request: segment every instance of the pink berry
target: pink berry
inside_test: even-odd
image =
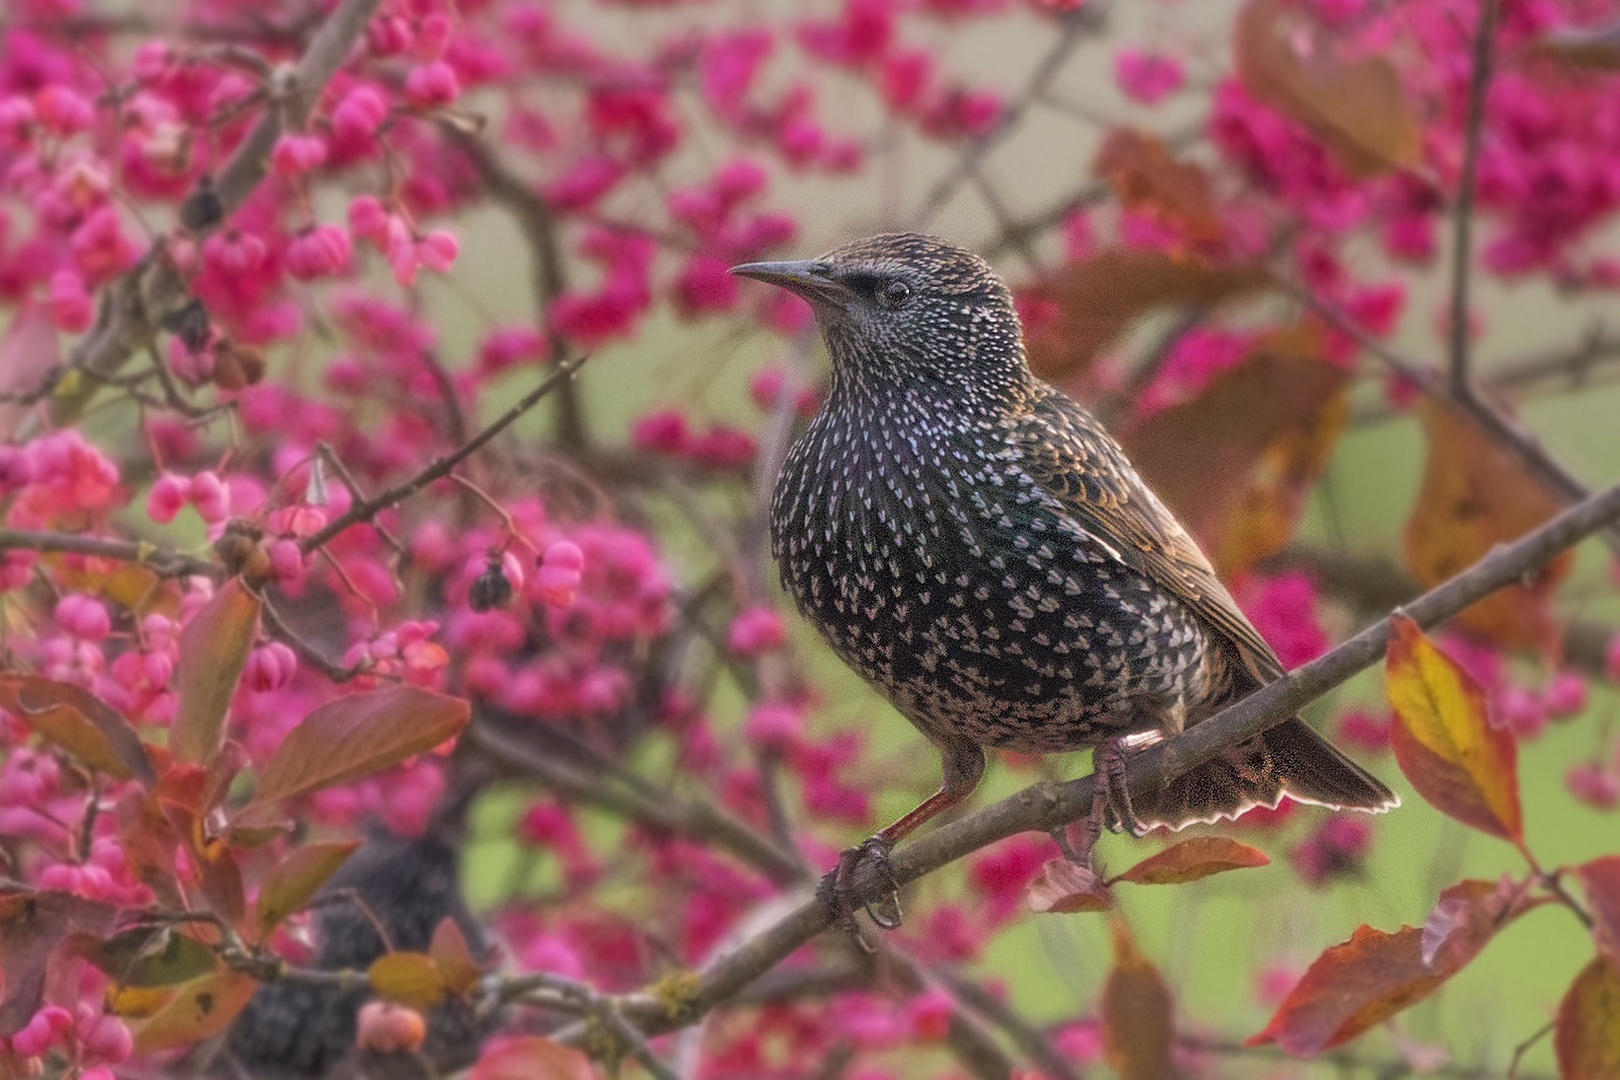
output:
[[[1572,795],[1578,800],[1597,809],[1609,810],[1620,804],[1620,771],[1605,769],[1596,761],[1579,762],[1566,773],[1566,783]]]
[[[1585,679],[1573,672],[1566,671],[1558,673],[1544,690],[1542,696],[1547,711],[1553,718],[1564,719],[1578,715],[1585,710],[1588,702],[1588,689]]]
[[[413,107],[424,110],[447,105],[456,100],[461,91],[459,81],[453,69],[443,61],[434,61],[413,69],[406,78],[405,89],[406,99]]]
[[[786,643],[786,628],[779,614],[769,607],[757,606],[742,611],[732,622],[728,636],[730,650],[742,656],[757,656],[780,648]]]
[[[167,523],[173,520],[190,496],[191,484],[189,480],[165,470],[154,482],[147,499],[147,514],[156,522]]]
[[[279,136],[272,150],[271,161],[275,171],[286,176],[302,174],[313,170],[326,161],[327,151],[325,144],[317,135],[290,133]]]
[[[344,142],[357,143],[372,138],[388,114],[388,107],[382,95],[372,87],[363,86],[350,91],[332,112],[331,125],[333,136]]]
[[[1620,634],[1616,634],[1608,643],[1605,654],[1605,672],[1608,679],[1613,682],[1620,683]]]
[[[106,1063],[117,1064],[127,1059],[133,1052],[133,1038],[129,1029],[122,1020],[113,1015],[92,1013],[77,1024],[78,1035],[85,1049],[95,1057]]]
[[[287,271],[297,280],[306,281],[339,274],[348,270],[352,259],[352,243],[347,231],[332,225],[322,225],[305,231],[293,239],[286,249],[284,261]]]
[[[191,477],[189,493],[191,501],[206,523],[215,524],[224,521],[230,512],[230,500],[228,487],[214,471],[204,471]]]
[[[100,601],[81,594],[67,594],[58,602],[55,609],[55,619],[66,632],[83,641],[101,641],[111,633],[111,620],[106,608]]]
[[[799,708],[780,702],[760,702],[750,709],[745,720],[743,731],[745,737],[752,745],[764,749],[782,750],[789,749],[802,739],[803,733],[802,717]]]

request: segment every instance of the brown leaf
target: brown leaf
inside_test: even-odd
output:
[[[1348,416],[1346,370],[1321,359],[1323,340],[1319,326],[1304,322],[1264,336],[1242,363],[1215,376],[1195,398],[1160,410],[1116,433],[1139,472],[1212,556],[1219,572],[1226,577],[1282,549],[1292,536],[1308,492],[1325,465]]]
[[[1107,880],[1109,885],[1122,881],[1140,884],[1181,884],[1230,870],[1268,865],[1270,861],[1266,854],[1258,849],[1221,836],[1198,836],[1180,842],[1139,862],[1121,874]]]
[[[137,1051],[149,1052],[191,1045],[222,1031],[248,1003],[257,988],[257,982],[246,974],[222,968],[213,973],[183,984],[165,1003],[141,1022],[131,1025]]]
[[[1170,156],[1163,143],[1152,135],[1129,129],[1117,129],[1107,134],[1092,167],[1097,176],[1107,179],[1125,208],[1148,216],[1194,243],[1213,243],[1222,239],[1225,231],[1216,210],[1208,173],[1198,164],[1177,161]]]
[[[1106,884],[1089,869],[1062,857],[1046,861],[1039,875],[1026,887],[1026,901],[1031,911],[1039,913],[1070,913],[1109,910],[1116,903]]]
[[[1620,70],[1620,21],[1611,21],[1602,25],[1587,27],[1567,27],[1550,30],[1531,44],[1532,52],[1575,67],[1607,72]]]
[[[1465,881],[1444,890],[1424,929],[1406,926],[1391,934],[1362,925],[1347,942],[1325,949],[1286,998],[1263,1031],[1248,1040],[1249,1046],[1275,1042],[1290,1054],[1307,1057],[1341,1045],[1424,998],[1474,958],[1494,934],[1536,902],[1513,898],[1523,890],[1508,890],[1491,882]],[[1434,963],[1425,963],[1426,951]]]
[[[114,924],[118,911],[113,905],[53,890],[38,892],[0,895],[0,971],[5,975],[0,987],[0,1037],[9,1037],[24,1028],[39,1007],[45,983],[47,965],[53,951],[67,935],[85,934],[95,937],[105,936]]]
[[[1559,1007],[1554,1032],[1554,1044],[1561,1080],[1613,1080],[1620,1075],[1620,1010],[1620,970],[1600,957],[1592,960],[1574,980]]]
[[[1386,662],[1386,693],[1395,713],[1390,735],[1391,750],[1404,775],[1431,805],[1470,826],[1520,845],[1523,829],[1517,777],[1516,742],[1511,733],[1490,723],[1483,688],[1459,665],[1433,644],[1410,618],[1394,615]]]
[[[1509,543],[1544,523],[1562,507],[1528,472],[1516,456],[1502,448],[1470,418],[1447,404],[1426,396],[1419,407],[1428,446],[1428,457],[1422,483],[1404,538],[1406,562],[1424,588],[1433,588],[1467,568],[1498,545]],[[1499,645],[1512,648],[1551,649],[1560,633],[1549,609],[1551,595],[1573,567],[1573,552],[1564,552],[1531,579],[1504,587],[1465,610],[1458,618],[1462,625]]]
[[[1396,168],[1411,168],[1422,164],[1423,132],[1417,109],[1407,93],[1396,67],[1382,55],[1345,58],[1334,34],[1311,17],[1306,6],[1279,0],[1249,0],[1239,14],[1234,27],[1234,56],[1237,73],[1250,95],[1303,125],[1337,157],[1351,177],[1364,178]]]
[[[174,677],[178,708],[170,730],[170,748],[178,761],[207,763],[220,745],[226,715],[250,650],[258,634],[261,600],[234,577],[222,585],[214,597],[189,621],[179,637],[179,655]]]
[[[540,1036],[521,1036],[504,1042],[483,1056],[470,1070],[467,1080],[597,1080],[597,1075],[586,1056],[579,1051]]]
[[[1103,987],[1101,1003],[1102,1037],[1107,1060],[1124,1080],[1162,1080],[1173,1075],[1171,1056],[1174,1035],[1172,998],[1167,984],[1153,965],[1138,951],[1122,918],[1115,917],[1112,924],[1114,961]]]
[[[442,977],[445,986],[451,993],[465,994],[478,985],[483,973],[479,964],[472,955],[466,937],[453,917],[447,916],[435,927],[428,951]]]
[[[360,845],[360,840],[307,844],[296,849],[271,870],[262,883],[255,905],[257,935],[260,940],[291,914],[301,909],[317,891]]]
[[[156,774],[147,750],[132,727],[118,711],[82,687],[37,676],[25,675],[0,675],[0,704],[26,725],[91,768],[118,779],[137,778],[148,787],[156,781]]]
[[[1580,879],[1586,895],[1588,908],[1593,919],[1593,931],[1600,955],[1607,957],[1610,963],[1620,969],[1620,855],[1609,855],[1594,859],[1574,868],[1575,875]]]
[[[246,912],[245,890],[239,865],[229,843],[224,839],[209,835],[204,819],[193,806],[172,800],[162,799],[160,805],[179,839],[186,849],[197,875],[203,897],[215,914],[239,931],[244,927]]]
[[[390,1001],[420,1009],[430,1008],[444,996],[446,989],[445,979],[432,958],[426,954],[418,952],[398,951],[384,954],[371,964],[367,973],[373,988],[378,996]]]
[[[468,702],[416,687],[399,686],[335,699],[315,709],[287,735],[264,769],[254,801],[256,805],[307,793],[386,769],[458,735],[469,718]]]
[[[1264,288],[1270,280],[1265,270],[1252,266],[1224,266],[1189,257],[1181,259],[1163,251],[1138,248],[1112,248],[1064,266],[1045,279],[1021,290],[1021,296],[1034,311],[1049,310],[1051,317],[1026,320],[1026,342],[1030,364],[1038,375],[1058,382],[1083,374],[1097,355],[1121,335],[1141,316],[1162,304],[1181,303],[1205,307]]]

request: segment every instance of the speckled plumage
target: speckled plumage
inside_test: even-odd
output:
[[[943,806],[970,790],[982,769],[982,746],[1044,753],[1093,746],[1131,736],[1146,742],[1200,720],[1283,671],[1275,655],[1242,615],[1189,535],[1135,473],[1118,446],[1082,407],[1030,373],[1009,291],[983,259],[935,238],[897,233],[861,240],[804,263],[754,264],[737,271],[789,288],[812,301],[834,364],[828,401],[786,455],[771,509],[772,544],[785,587],[842,658],[881,691],[947,755]],[[1307,801],[1372,809],[1394,803],[1392,793],[1295,720],[1261,740],[1253,740],[1135,806],[1142,823],[1180,825],[1234,814],[1287,792]],[[909,817],[886,832],[890,842],[916,826]]]

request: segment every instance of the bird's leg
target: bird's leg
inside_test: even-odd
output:
[[[889,863],[889,854],[896,843],[932,818],[967,798],[976,786],[986,766],[982,748],[968,741],[953,741],[941,745],[943,757],[943,783],[940,789],[913,810],[861,843],[842,852],[838,865],[824,877],[818,892],[830,906],[836,923],[866,951],[871,951],[869,945],[861,938],[854,916],[853,886],[857,872],[864,863],[869,863],[884,880],[886,895],[876,908],[869,902],[864,906],[879,928],[893,930],[901,924],[898,887]]]
[[[1133,810],[1125,775],[1125,761],[1131,747],[1144,741],[1141,736],[1112,736],[1100,744],[1094,753],[1092,806],[1089,815],[1084,821],[1077,845],[1072,831],[1067,831],[1058,843],[1066,858],[1095,872],[1094,850],[1111,809],[1121,828],[1139,836],[1144,830]]]

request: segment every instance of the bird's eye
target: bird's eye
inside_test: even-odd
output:
[[[903,280],[891,279],[881,285],[876,292],[876,301],[887,310],[896,310],[902,307],[910,297],[911,289]]]

